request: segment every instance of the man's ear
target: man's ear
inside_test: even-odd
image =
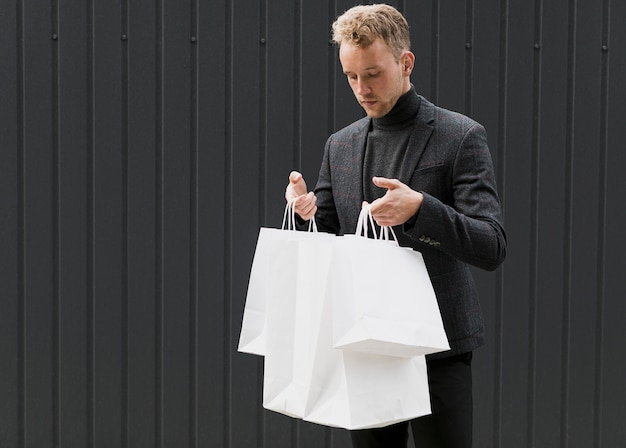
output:
[[[400,59],[402,65],[403,71],[405,74],[410,75],[413,69],[415,60],[415,57],[413,53],[409,51],[404,51]]]

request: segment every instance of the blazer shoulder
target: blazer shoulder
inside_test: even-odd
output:
[[[434,104],[423,97],[420,97],[420,109],[418,113],[418,118],[422,121],[432,126],[436,129],[459,128],[467,130],[477,125],[482,127],[479,123],[464,114],[441,107]]]
[[[364,117],[356,121],[333,133],[329,138],[329,140],[340,141],[340,142],[350,140],[356,136],[363,134],[367,132],[370,126],[371,120],[369,117]]]

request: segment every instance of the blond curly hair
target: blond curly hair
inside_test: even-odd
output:
[[[332,25],[332,39],[339,46],[344,42],[348,42],[356,46],[367,47],[380,38],[389,48],[397,61],[404,50],[410,50],[410,37],[408,23],[402,14],[391,6],[385,4],[358,5],[344,12]]]

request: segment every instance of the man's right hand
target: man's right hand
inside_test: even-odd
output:
[[[307,220],[311,219],[315,214],[317,210],[316,201],[316,195],[312,192],[307,192],[307,187],[301,173],[296,171],[292,171],[289,176],[289,183],[286,188],[285,194],[285,198],[290,205],[293,201],[297,199],[294,210],[302,219]]]

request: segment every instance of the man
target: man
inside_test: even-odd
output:
[[[484,344],[484,326],[477,295],[468,264],[493,271],[505,258],[506,240],[491,159],[483,126],[465,116],[437,107],[416,93],[409,79],[416,59],[411,52],[408,24],[398,10],[386,5],[354,6],[333,23],[333,38],[339,47],[339,58],[350,87],[367,116],[330,136],[327,142],[315,191],[308,192],[301,173],[291,172],[285,195],[288,201],[298,197],[294,210],[306,221],[315,215],[319,229],[339,234],[354,233],[360,209],[364,202],[371,203],[371,212],[378,226],[394,226],[400,243],[422,253],[435,290],[451,350],[426,357],[433,415],[412,420],[410,424],[417,447],[472,447],[472,391],[471,368],[472,351]],[[351,432],[353,447],[407,447],[409,421],[383,428]]]

